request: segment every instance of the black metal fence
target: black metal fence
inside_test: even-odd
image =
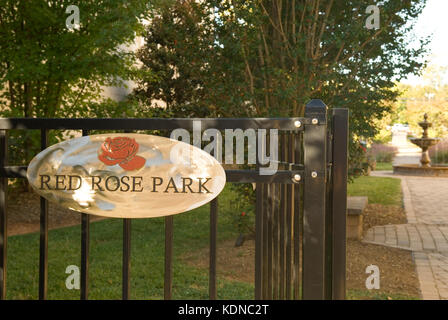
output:
[[[193,130],[193,121],[201,121],[202,129],[279,129],[279,156],[280,169],[274,175],[260,175],[257,170],[226,170],[227,183],[256,183],[255,260],[255,299],[345,299],[346,259],[346,210],[348,111],[344,109],[334,109],[331,116],[327,118],[327,107],[319,100],[312,100],[306,107],[305,118],[249,119],[229,119],[225,118],[201,119],[0,119],[0,299],[6,299],[7,267],[7,241],[8,237],[6,209],[8,178],[26,178],[27,166],[8,166],[7,130],[41,130],[41,149],[48,147],[48,130],[82,130],[83,135],[88,135],[90,130],[170,130],[181,128]],[[39,299],[47,299],[48,265],[48,201],[41,197],[40,210],[39,295]],[[218,197],[211,202],[210,211],[209,298],[217,299],[217,255]],[[89,215],[81,213],[81,282],[80,299],[88,299],[89,287],[89,250],[90,244]],[[173,215],[165,218],[165,260],[164,299],[172,299],[173,243]],[[131,219],[123,219],[122,299],[130,299],[131,229]]]

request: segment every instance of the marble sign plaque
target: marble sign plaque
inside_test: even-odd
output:
[[[218,195],[224,187],[226,180],[225,172],[219,162],[209,154],[198,148],[182,142],[163,137],[139,134],[101,134],[72,139],[54,145],[41,152],[30,162],[27,173],[28,180],[35,191],[46,199],[59,205],[77,211],[101,216],[123,218],[137,218],[158,217],[176,214],[194,209],[210,201]]]

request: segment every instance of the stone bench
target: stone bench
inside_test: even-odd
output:
[[[368,197],[364,196],[356,196],[352,197],[347,197],[347,238],[352,239],[361,240],[363,231],[363,214],[366,207],[368,203]]]

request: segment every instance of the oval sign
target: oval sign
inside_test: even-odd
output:
[[[212,200],[223,190],[226,180],[225,171],[216,159],[202,150],[183,142],[163,137],[139,134],[101,134],[72,139],[54,145],[41,152],[30,162],[27,173],[28,180],[35,191],[48,200],[73,210],[101,216],[123,218],[135,218],[158,217],[176,214],[194,209]]]

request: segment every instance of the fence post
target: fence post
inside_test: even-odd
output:
[[[320,100],[312,100],[306,105],[305,114],[307,121],[311,120],[311,124],[306,124],[304,135],[304,164],[305,168],[304,187],[304,210],[303,243],[303,299],[312,300],[325,299],[325,231],[326,197],[327,163],[326,159],[327,119],[327,106]]]
[[[330,197],[330,202],[332,217],[332,223],[330,232],[332,233],[332,280],[332,299],[340,300],[345,299],[346,291],[346,230],[347,196],[348,148],[348,109],[333,109],[332,134],[333,138],[332,147],[332,181]]]

